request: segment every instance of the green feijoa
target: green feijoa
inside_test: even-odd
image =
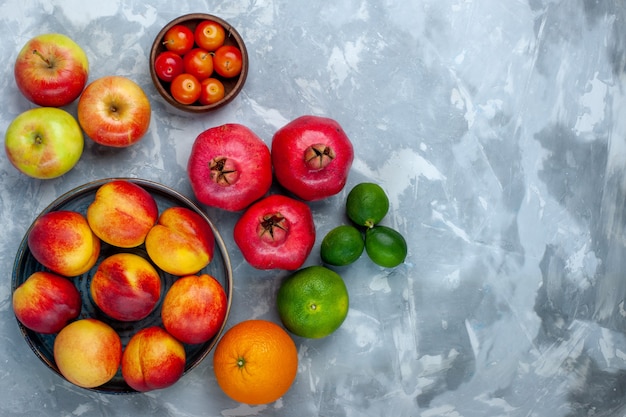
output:
[[[367,229],[365,233],[365,248],[366,252],[372,261],[378,265],[389,268],[393,268],[403,263],[406,258],[408,249],[406,241],[402,235],[396,230],[386,226],[379,225]]]
[[[389,209],[389,200],[385,192],[381,186],[377,184],[368,182],[364,182],[358,184],[352,188],[347,197],[346,204],[346,214],[354,223],[360,226],[364,226],[370,228],[379,223],[387,213]]]
[[[338,266],[344,266],[352,263],[358,259],[363,252],[365,244],[362,232],[355,227],[350,225],[340,225],[329,231],[322,240],[320,251],[322,261],[328,264]]]

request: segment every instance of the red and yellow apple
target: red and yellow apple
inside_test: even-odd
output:
[[[90,283],[90,294],[95,304],[108,316],[120,321],[134,321],[143,319],[151,313],[161,296],[161,280],[159,274],[149,261],[136,254],[130,253],[118,253],[108,257],[101,261]]]
[[[228,301],[226,293],[221,284],[213,277],[207,274],[184,276],[175,281],[166,294],[162,306],[161,315],[164,327],[172,335],[181,342],[191,344],[204,343],[216,335],[223,325],[228,307]]]
[[[75,118],[65,110],[52,107],[40,107],[27,110],[16,117],[8,127],[5,133],[5,152],[12,165],[24,174],[37,179],[47,179],[59,177],[73,168],[78,162],[83,152],[84,146],[83,132]]]
[[[120,337],[112,327],[101,321],[90,317],[72,322],[63,328],[55,338],[53,348],[53,356],[59,371],[69,382],[84,388],[94,388],[109,382],[115,375],[121,364],[122,350],[122,345]]]
[[[59,210],[45,213],[38,217],[34,222],[28,234],[27,243],[30,251],[34,258],[45,267],[58,274],[69,277],[83,274],[91,269],[96,263],[100,252],[101,242],[91,229],[85,217],[79,212],[68,210]]]
[[[86,217],[91,228],[101,240],[114,246],[125,248],[137,247],[143,243],[148,233],[155,224],[158,218],[158,206],[151,194],[139,185],[127,180],[114,180],[100,186],[96,192],[94,200],[87,208]]]
[[[83,49],[70,38],[65,35],[57,33],[49,33],[36,36],[28,41],[18,54],[14,67],[14,74],[17,86],[27,99],[40,106],[49,107],[59,107],[67,105],[79,97],[84,88],[88,78],[89,68],[88,59]]]
[[[153,262],[164,271],[170,274],[180,276],[193,274],[198,272],[213,260],[215,242],[213,232],[207,221],[198,213],[185,207],[175,206],[167,209],[162,212],[156,225],[149,231],[145,241],[146,251]]]
[[[180,379],[184,372],[186,360],[185,348],[178,340],[160,327],[152,326],[140,330],[131,337],[123,352],[121,365],[122,375],[127,384],[137,391],[144,392],[157,389],[161,389],[171,386]]]
[[[121,76],[105,76],[94,81],[85,88],[78,102],[77,113],[79,123],[88,137],[99,144],[112,147],[127,147],[136,143],[144,136],[149,127],[151,116],[151,105],[143,89],[131,79]]]
[[[49,272],[37,271],[32,274],[14,290],[12,297],[12,306],[17,319],[27,328],[36,332],[47,334],[57,333],[69,322],[77,317],[80,313],[82,304],[80,294],[76,287],[69,279]]]

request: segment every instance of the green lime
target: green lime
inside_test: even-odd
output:
[[[321,244],[320,253],[323,262],[336,266],[344,266],[352,263],[358,259],[363,252],[365,244],[362,232],[355,227],[350,225],[340,225],[328,232],[323,239]]]
[[[303,268],[290,275],[282,282],[277,295],[277,307],[280,318],[285,327],[295,335],[308,338],[322,338],[330,334],[340,327],[347,315],[349,306],[348,292],[342,277],[334,271],[322,266],[315,265]]]
[[[372,227],[380,222],[387,213],[389,209],[389,200],[384,190],[379,185],[374,183],[365,182],[356,185],[348,194],[346,204],[346,214],[353,222],[360,226]]]
[[[372,261],[378,265],[389,268],[395,267],[404,262],[407,255],[407,245],[405,239],[398,231],[386,226],[378,225],[366,230],[365,239],[365,246],[366,252]]]

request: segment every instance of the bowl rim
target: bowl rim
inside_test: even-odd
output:
[[[169,196],[179,201],[195,211],[209,224],[214,236],[216,248],[220,251],[225,273],[224,281],[226,285],[224,289],[227,296],[227,302],[224,320],[218,331],[212,338],[202,352],[190,364],[186,364],[182,377],[193,370],[203,361],[215,347],[226,327],[232,304],[234,279],[231,261],[225,242],[214,223],[200,207],[200,206],[184,195],[170,187],[152,180],[127,177],[109,177],[88,182],[66,191],[45,207],[32,221],[19,244],[13,265],[11,276],[11,296],[18,286],[17,272],[24,257],[28,251],[27,240],[36,220],[45,214],[59,209],[72,197],[77,197],[85,193],[96,191],[102,185],[111,181],[120,180],[129,181],[145,188],[150,193],[155,191]],[[50,370],[66,381],[68,381],[60,372],[54,361],[49,360],[34,343],[29,334],[29,330],[14,316],[23,339],[35,354],[46,366]],[[129,386],[123,390],[118,390],[104,386],[90,388],[78,387],[93,392],[119,395],[140,393]]]
[[[192,113],[203,113],[220,108],[231,102],[242,90],[247,78],[249,66],[249,58],[246,45],[238,31],[229,23],[225,20],[215,15],[204,13],[190,13],[178,17],[168,22],[158,33],[154,39],[151,47],[149,59],[150,76],[156,89],[166,102],[178,109]],[[157,55],[158,47],[160,41],[168,30],[175,25],[188,22],[194,20],[211,20],[221,24],[225,29],[227,38],[232,37],[242,53],[242,68],[237,80],[232,90],[227,93],[223,99],[218,102],[207,105],[186,105],[178,102],[169,93],[157,75],[154,67],[154,63]]]

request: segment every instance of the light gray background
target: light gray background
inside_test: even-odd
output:
[[[18,93],[11,70],[18,51],[29,38],[44,32],[65,32],[86,50],[91,64],[90,80],[113,74],[130,77],[144,88],[154,106],[150,131],[138,145],[122,150],[105,149],[87,139],[84,155],[74,170],[57,180],[39,181],[20,175],[2,155],[0,159],[0,270],[0,413],[4,416],[374,416],[623,416],[626,386],[625,228],[626,98],[626,6],[622,0],[480,0],[190,1],[4,1],[0,18],[2,68],[0,122],[2,133],[17,114],[33,106]],[[356,156],[346,191],[330,199],[311,204],[317,225],[318,239],[307,264],[319,264],[319,245],[325,232],[345,221],[342,212],[347,189],[361,181],[379,182],[389,193],[392,208],[384,223],[406,235],[410,252],[405,264],[392,270],[376,267],[365,257],[342,272],[350,292],[352,309],[338,332],[323,340],[296,339],[300,361],[296,382],[284,397],[271,405],[248,407],[229,400],[216,385],[210,358],[170,389],[127,397],[96,394],[70,385],[44,367],[22,340],[11,309],[10,275],[18,244],[34,217],[59,195],[85,182],[109,176],[139,177],[158,181],[192,197],[184,168],[194,139],[204,129],[231,121],[246,124],[269,144],[275,130],[301,114],[318,114],[338,120],[355,144]],[[250,56],[250,72],[243,93],[224,109],[209,115],[182,114],[167,106],[151,84],[147,61],[150,45],[161,27],[177,16],[192,12],[209,12],[230,21],[245,38]],[[236,290],[228,326],[252,317],[278,321],[273,302],[282,272],[255,270],[242,261],[231,235],[237,214],[206,209],[219,228],[232,255]]]

